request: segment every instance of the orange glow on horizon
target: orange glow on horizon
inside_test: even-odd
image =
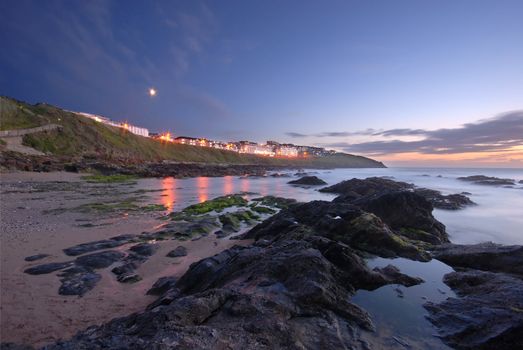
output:
[[[370,157],[380,161],[386,162],[422,163],[438,165],[438,164],[469,165],[476,165],[481,166],[487,164],[497,164],[501,165],[506,164],[516,166],[523,166],[523,146],[515,146],[506,150],[494,152],[470,152],[450,154],[426,154],[415,152],[400,153],[377,156],[367,155]]]

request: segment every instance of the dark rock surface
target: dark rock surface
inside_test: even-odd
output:
[[[429,234],[428,236],[423,234],[416,237],[408,237],[431,243],[438,243],[448,242],[448,237],[445,230],[445,226],[434,218],[432,214],[433,208],[430,202],[420,195],[413,192],[405,191],[391,191],[389,192],[382,192],[372,195],[362,197],[352,202],[355,205],[368,212],[375,214],[384,221],[387,225],[393,229],[405,232],[418,230]]]
[[[59,289],[59,295],[74,295],[83,296],[87,292],[91,290],[101,279],[101,275],[96,273],[92,270],[88,268],[80,267],[72,267],[68,269],[63,271],[58,276],[63,277],[60,281],[61,285]]]
[[[432,253],[433,257],[455,268],[472,268],[480,270],[496,272],[503,272],[517,274],[523,277],[523,246],[516,245],[512,246],[507,246],[491,243],[483,243],[474,245],[459,245],[451,244],[435,247]]]
[[[432,204],[434,208],[450,210],[462,209],[466,206],[475,204],[464,193],[445,195],[438,191],[424,188],[417,188],[412,184],[381,177],[372,177],[364,179],[354,179],[343,181],[335,185],[320,189],[319,192],[336,193],[341,195],[334,200],[342,202],[351,202],[366,197],[375,197],[381,194],[392,192],[411,191],[423,197]]]
[[[63,250],[66,255],[72,256],[76,256],[95,251],[100,250],[114,248],[128,243],[136,236],[132,235],[123,235],[115,237],[105,240],[96,241],[80,244]]]
[[[178,279],[178,278],[171,276],[167,276],[161,278],[156,281],[153,285],[147,292],[148,295],[154,295],[158,296],[166,293],[168,290],[173,289]]]
[[[362,197],[352,204],[336,201],[332,202],[318,201],[293,205],[261,223],[244,235],[245,238],[264,239],[272,239],[277,236],[285,235],[300,226],[304,228],[302,235],[306,235],[310,232],[341,241],[357,249],[384,257],[393,257],[400,256],[418,260],[429,260],[428,254],[419,248],[429,244],[437,244],[448,241],[444,226],[432,216],[432,205],[422,197],[411,192],[399,191]]]
[[[75,263],[77,265],[88,268],[97,269],[104,268],[109,266],[125,257],[124,253],[116,251],[103,251],[105,252],[94,253],[76,258]]]
[[[334,185],[320,189],[319,192],[334,193],[341,194],[347,197],[347,199],[356,199],[365,196],[371,195],[385,191],[395,191],[411,189],[415,186],[405,182],[395,181],[387,178],[377,177],[371,177],[364,179],[359,179],[355,178],[348,180],[346,180]]]
[[[141,243],[131,247],[129,250],[137,254],[144,256],[151,256],[159,249],[159,245],[157,244],[145,243]]]
[[[502,178],[492,177],[481,175],[472,175],[474,176],[459,177],[456,179],[460,180],[475,183],[473,184],[490,185],[496,186],[505,185],[514,185],[516,180],[512,179],[506,179]]]
[[[523,280],[504,273],[496,273],[474,270],[470,270],[447,274],[443,281],[456,292],[459,298],[450,298],[439,304],[428,303],[423,306],[430,312],[429,320],[439,329],[440,335],[447,344],[458,349],[501,350],[523,349]]]
[[[67,262],[61,262],[44,264],[35,266],[24,270],[25,273],[33,275],[47,274],[56,271],[64,269],[73,265],[74,263],[73,261],[69,261]]]
[[[26,261],[30,262],[43,259],[44,258],[49,256],[49,254],[37,254],[35,255],[29,256],[24,259]]]
[[[186,256],[187,254],[187,250],[186,248],[182,246],[179,246],[172,250],[165,256],[170,257],[179,257]]]
[[[304,176],[299,179],[287,182],[289,183],[287,184],[299,185],[312,186],[316,186],[328,184],[325,181],[315,176]]]
[[[361,259],[346,245],[316,235],[307,240],[281,239],[265,247],[254,245],[247,247],[236,246],[221,253],[191,265],[190,269],[154,303],[144,312],[113,320],[105,325],[92,327],[68,341],[50,345],[47,349],[91,349],[114,348],[127,349],[166,348],[203,349],[227,348],[236,349],[313,348],[331,349],[348,348],[361,348],[359,332],[373,329],[372,321],[366,312],[350,302],[349,296],[358,288],[374,289],[388,283],[419,283],[419,280],[409,278],[392,269],[381,271],[370,271]]]
[[[445,195],[438,191],[424,188],[416,188],[414,192],[422,196],[430,202],[431,202],[434,208],[449,210],[457,210],[475,204],[466,194],[471,194],[469,193],[465,193]]]

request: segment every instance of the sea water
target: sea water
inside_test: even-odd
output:
[[[347,179],[381,176],[440,191],[444,194],[467,192],[476,205],[454,211],[434,209],[434,216],[445,225],[452,243],[471,244],[489,241],[504,244],[523,244],[523,184],[518,184],[523,178],[523,169],[494,169],[384,168],[380,169],[358,169],[304,170],[309,175],[315,175],[332,185]],[[367,261],[370,268],[383,267],[389,264],[395,265],[404,273],[422,278],[424,283],[408,288],[396,285],[387,285],[373,291],[359,290],[350,300],[368,311],[376,326],[376,333],[367,336],[368,341],[376,348],[405,348],[406,344],[412,348],[435,349],[449,349],[436,337],[437,331],[426,318],[427,313],[422,304],[430,301],[437,303],[455,295],[450,288],[443,283],[443,276],[454,270],[440,261],[417,262],[402,258],[392,259],[374,258]],[[315,200],[332,200],[336,195],[317,191],[323,186],[309,187],[294,186],[287,183],[299,176],[295,171],[280,171],[281,177],[245,177],[231,176],[211,178],[203,177],[184,179],[165,178],[140,180],[138,186],[145,188],[162,189],[157,200],[173,212],[189,205],[224,195],[243,192],[252,198],[259,196],[271,195],[292,198],[304,202]],[[457,179],[469,175],[483,175],[515,179],[516,185],[510,187],[479,185]]]

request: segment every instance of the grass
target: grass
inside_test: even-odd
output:
[[[377,167],[381,164],[367,158],[346,154],[337,154],[325,157],[312,157],[304,159],[283,159],[241,154],[235,152],[215,149],[211,148],[160,142],[152,139],[132,134],[125,130],[103,124],[77,114],[46,104],[31,105],[0,96],[0,130],[34,127],[51,123],[61,125],[61,129],[30,134],[23,137],[23,143],[40,151],[60,156],[79,157],[89,157],[102,160],[110,160],[117,159],[135,162],[167,160],[181,162],[263,165],[270,166],[282,166],[326,168],[341,167]]]
[[[119,183],[132,181],[136,179],[137,179],[137,177],[133,175],[113,174],[115,175],[93,175],[83,176],[82,179],[83,179],[90,183]]]

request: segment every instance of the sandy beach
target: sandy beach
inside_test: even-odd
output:
[[[247,244],[235,240],[217,239],[213,234],[199,240],[182,242],[174,240],[163,242],[157,252],[136,270],[144,279],[134,284],[119,283],[109,269],[98,270],[102,278],[95,288],[82,297],[58,295],[60,282],[56,272],[37,276],[24,273],[25,269],[39,264],[72,260],[63,253],[62,249],[78,244],[107,238],[123,234],[137,234],[152,230],[164,222],[157,218],[165,211],[141,212],[89,213],[66,210],[89,203],[137,196],[128,186],[91,184],[81,179],[81,175],[69,173],[31,173],[17,172],[1,174],[1,218],[0,222],[1,278],[1,342],[23,343],[38,346],[70,337],[80,330],[94,324],[101,324],[115,318],[142,310],[156,297],[144,295],[158,278],[165,276],[179,276],[185,272],[191,263],[215,254],[235,244]],[[164,256],[178,245],[187,247],[188,256],[173,259]],[[161,194],[160,190],[151,194],[155,199],[140,192],[140,200],[146,204],[156,202]],[[23,261],[25,257],[42,253],[50,255],[46,258],[32,262]],[[115,250],[126,250],[130,246],[124,245]]]

